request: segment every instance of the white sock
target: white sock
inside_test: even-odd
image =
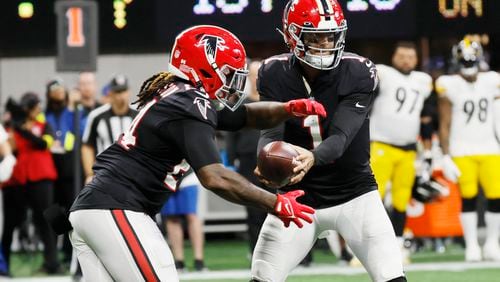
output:
[[[486,229],[487,233],[485,245],[492,246],[498,246],[499,244],[500,222],[500,213],[485,212]]]
[[[466,247],[469,246],[475,246],[473,245],[479,246],[478,240],[477,229],[478,216],[476,211],[472,212],[465,212],[461,213],[461,222],[464,234],[464,236]]]

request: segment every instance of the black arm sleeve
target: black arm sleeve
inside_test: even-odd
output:
[[[172,121],[167,124],[167,128],[169,135],[181,151],[192,168],[196,171],[202,167],[211,164],[221,162],[215,139],[215,130],[211,125],[196,120],[186,119]]]
[[[315,165],[324,165],[332,163],[342,155],[354,138],[365,121],[374,99],[373,98],[374,94],[373,93],[366,93],[352,94],[346,97],[341,100],[331,122],[330,131],[327,138],[317,147],[312,151],[315,158]]]
[[[420,127],[420,134],[423,140],[427,140],[432,139],[432,136],[434,132],[434,129],[432,121],[428,121],[430,122],[421,122]]]
[[[247,121],[247,116],[246,107],[247,106],[243,105],[234,111],[234,112],[226,108],[218,112],[217,113],[217,129],[227,131],[236,131],[242,129],[246,125]]]
[[[422,118],[429,118],[431,119],[425,122],[421,122],[420,129],[420,134],[422,138],[422,139],[427,140],[431,139],[434,132],[435,131],[434,126],[434,118],[435,120],[437,116],[436,109],[436,104],[435,97],[432,96],[425,100],[421,115]]]
[[[16,127],[15,129],[22,137],[26,139],[37,149],[44,150],[47,148],[47,144],[45,140],[42,138],[35,135],[30,131],[25,129],[19,128],[21,127]]]

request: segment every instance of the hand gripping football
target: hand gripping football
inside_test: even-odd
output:
[[[257,163],[260,173],[264,178],[279,185],[280,187],[288,184],[292,175],[296,160],[295,159],[298,155],[297,151],[288,143],[281,141],[274,141],[263,147],[259,153]]]

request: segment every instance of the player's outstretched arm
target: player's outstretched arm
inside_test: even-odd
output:
[[[299,227],[303,226],[302,220],[312,223],[312,219],[310,215],[314,213],[314,209],[308,206],[299,203],[295,200],[305,193],[300,190],[293,191],[282,195],[276,195],[268,192],[254,185],[237,173],[224,168],[221,163],[215,163],[199,168],[196,172],[201,184],[221,197],[227,200],[238,204],[260,208],[279,217],[284,223],[287,228],[292,221]]]
[[[310,115],[318,115],[322,117],[326,117],[326,111],[320,103],[310,99],[298,99],[296,100],[292,100],[285,103],[275,102],[258,102],[245,104],[247,111],[247,122],[245,126],[260,129],[264,129],[271,128],[292,117],[302,117]]]
[[[225,168],[220,162],[219,153],[215,141],[215,129],[209,124],[193,119],[184,119],[180,120],[170,121],[159,126],[160,130],[166,134],[176,145],[191,166],[195,171],[202,185],[228,201],[243,205],[252,206],[263,209],[270,213],[274,214],[286,223],[292,221],[300,227],[302,224],[301,220],[313,222],[309,214],[314,213],[313,209],[309,207],[298,203],[295,199],[300,196],[293,194],[285,194],[278,196],[268,192],[252,184],[241,175]]]
[[[442,165],[443,171],[444,176],[450,181],[457,182],[458,178],[461,173],[451,158],[449,154],[449,135],[451,123],[452,109],[452,104],[450,100],[445,96],[441,96],[438,101],[439,115],[440,122],[439,123],[439,134],[440,142],[443,153]]]

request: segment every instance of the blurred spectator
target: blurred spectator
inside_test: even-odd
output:
[[[13,156],[11,148],[8,139],[9,136],[1,124],[0,125],[0,189],[3,182],[7,181],[11,176],[14,166],[16,162],[16,158]],[[7,263],[3,255],[3,251],[0,250],[0,276],[7,275],[8,273]],[[1,193],[0,196],[0,237],[3,232],[4,220],[3,209],[3,198]]]
[[[35,93],[27,93],[22,96],[20,105],[11,107],[12,119],[10,129],[13,133],[12,143],[14,150],[17,154],[17,160],[12,177],[5,185],[3,192],[5,203],[4,207],[5,215],[5,227],[2,242],[3,250],[7,261],[9,263],[13,229],[25,220],[28,205],[33,211],[33,218],[36,229],[40,236],[44,246],[44,262],[41,270],[48,273],[55,273],[59,271],[59,263],[57,257],[56,238],[43,216],[43,211],[53,203],[53,181],[58,177],[49,149],[53,142],[52,132],[50,126],[44,122],[40,122],[37,118],[41,113],[40,99]]]
[[[243,129],[238,132],[227,132],[226,142],[229,164],[235,166],[236,170],[251,182],[257,185],[259,184],[257,179],[253,172],[256,166],[257,148],[258,142],[260,135],[260,131],[255,129]],[[246,207],[250,254],[252,254],[260,232],[263,223],[268,213],[263,210],[251,207]],[[245,91],[249,92],[247,99],[244,103],[249,103],[259,101],[259,94],[256,88],[257,73],[261,65],[261,61],[252,61],[249,66],[249,74]]]
[[[102,105],[106,104],[110,102],[109,99],[109,95],[108,97],[109,91],[109,85],[105,85],[101,90],[101,96],[99,100],[99,103]]]
[[[69,97],[68,93],[60,79],[55,79],[48,82],[46,86],[46,109],[45,116],[47,122],[53,130],[55,137],[54,141],[50,149],[51,151],[58,175],[57,179],[54,183],[54,201],[68,211],[76,195],[76,190],[74,186],[75,164],[74,148],[75,144],[74,115],[73,111],[68,107]],[[66,234],[63,242],[64,262],[69,264],[72,256],[72,246]]]
[[[82,72],[79,76],[78,84],[77,88],[80,95],[80,102],[82,107],[81,110],[81,120],[80,129],[83,133],[84,128],[87,123],[87,119],[90,112],[101,105],[97,102],[97,85],[96,81],[95,74],[91,72]]]
[[[8,180],[11,176],[14,166],[16,162],[16,159],[13,154],[9,143],[8,142],[8,135],[3,126],[0,123],[0,184]]]
[[[177,191],[172,195],[164,206],[161,211],[161,215],[166,218],[165,222],[169,244],[172,249],[176,267],[179,272],[183,272],[187,269],[185,268],[184,245],[184,234],[182,224],[182,217],[186,217],[189,237],[192,244],[194,256],[194,267],[196,271],[201,271],[205,269],[204,260],[204,237],[202,223],[197,214],[197,209],[198,191],[200,184],[195,174],[191,171],[186,174],[181,183]]]
[[[118,139],[118,138],[130,125],[137,112],[129,106],[129,95],[128,79],[123,75],[117,75],[109,82],[109,95],[110,103],[102,106],[94,110],[89,114],[82,141],[82,160],[85,177],[85,183],[89,183],[93,176],[92,167],[95,161],[96,156]],[[83,94],[82,96],[82,104],[83,102]]]

